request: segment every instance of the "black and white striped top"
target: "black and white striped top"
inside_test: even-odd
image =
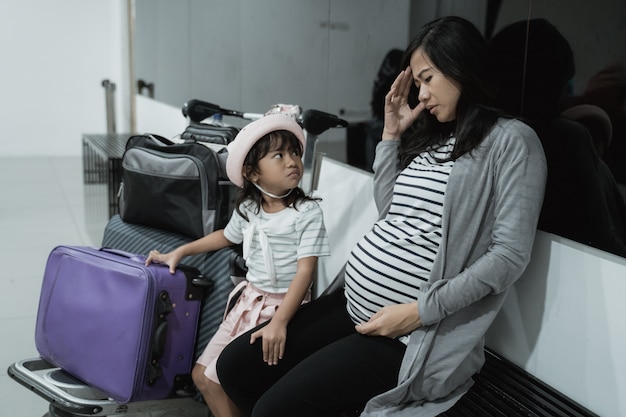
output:
[[[360,240],[352,251],[347,264],[346,271],[345,291],[347,299],[347,310],[356,325],[365,322],[382,307],[388,305],[414,302],[421,284],[427,281],[441,241],[441,228],[444,196],[453,161],[441,163],[434,158],[445,159],[451,151],[454,143],[454,137],[447,144],[436,151],[421,153],[401,172],[395,183],[391,206],[388,215],[374,225],[373,229]]]

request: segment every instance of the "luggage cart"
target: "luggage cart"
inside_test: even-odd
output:
[[[303,155],[304,172],[301,187],[305,193],[310,194],[315,190],[317,175],[319,172],[321,160],[316,152],[317,140],[320,135],[329,129],[341,127],[348,128],[348,122],[332,114],[312,109],[303,112],[298,117],[299,124],[303,127],[306,139],[306,148]],[[209,118],[216,114],[238,117],[243,119],[254,120],[263,116],[262,114],[254,113],[247,113],[235,110],[225,109],[216,104],[194,99],[184,104],[182,111],[184,116],[189,118],[193,122],[199,122]]]
[[[7,372],[12,379],[49,402],[49,408],[44,417],[114,416],[119,415],[130,417],[206,417],[210,415],[207,406],[199,401],[195,389],[181,390],[162,400],[139,401],[122,404],[109,398],[97,388],[88,385],[40,357],[21,360],[10,365]],[[320,166],[320,159],[316,158],[316,144],[318,137],[328,129],[346,127],[348,123],[334,115],[316,110],[306,110],[299,115],[298,121],[303,128],[307,141],[303,157],[304,171],[301,187],[307,193],[312,193],[315,189]],[[199,122],[215,114],[239,117],[248,120],[255,120],[264,114],[246,113],[226,109],[208,102],[192,99],[183,106],[183,115],[193,121]],[[233,265],[238,260],[233,256]]]

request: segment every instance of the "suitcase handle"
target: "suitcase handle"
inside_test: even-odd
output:
[[[100,251],[109,253],[124,257],[133,260],[140,262],[142,261],[139,258],[140,255],[138,255],[125,251],[108,247],[100,247]],[[144,263],[145,261],[145,256],[144,258]]]
[[[206,277],[196,268],[183,264],[179,264],[176,269],[181,271],[188,277],[188,281],[190,285],[203,291],[211,291],[214,286],[214,282],[210,278]],[[122,250],[108,247],[100,247],[99,251],[106,252],[127,258],[132,261],[144,265],[147,258],[145,255],[136,254]],[[194,294],[197,292],[188,287],[188,300],[196,299],[202,296],[201,294]],[[160,267],[169,267],[165,264],[155,263],[152,265],[156,265]]]
[[[101,247],[99,251],[110,253],[115,255],[124,257],[132,261],[144,265],[147,258],[145,255],[142,255],[133,253],[118,249],[107,247]],[[158,265],[166,265],[164,264],[155,264]]]

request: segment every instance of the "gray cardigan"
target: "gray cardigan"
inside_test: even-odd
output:
[[[418,308],[423,325],[411,333],[401,368],[397,387],[370,400],[361,416],[425,417],[438,415],[451,407],[473,384],[472,377],[484,364],[484,335],[501,307],[508,289],[521,275],[529,261],[544,193],[547,169],[542,146],[534,131],[518,120],[500,119],[485,140],[474,150],[458,159],[453,167],[444,197],[441,246],[434,262],[429,282],[422,287],[417,298]],[[382,218],[388,211],[395,180],[399,172],[397,165],[398,141],[392,140],[379,143],[374,164],[374,196]]]

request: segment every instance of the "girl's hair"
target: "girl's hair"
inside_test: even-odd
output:
[[[244,184],[237,196],[235,202],[235,206],[238,213],[247,220],[247,216],[240,209],[241,204],[245,202],[252,203],[254,212],[258,213],[263,203],[263,197],[262,192],[247,178],[254,173],[260,174],[259,161],[271,151],[276,150],[285,150],[289,152],[296,152],[300,155],[304,154],[300,140],[291,132],[287,130],[276,130],[265,135],[257,141],[247,154],[243,166],[245,171],[244,180]],[[302,201],[309,200],[320,200],[317,198],[308,197],[300,187],[295,187],[283,200],[286,207],[293,207],[297,209],[297,204]]]
[[[416,50],[421,48],[435,67],[444,75],[460,84],[461,91],[456,110],[456,120],[444,123],[438,122],[435,116],[425,111],[419,115],[410,132],[401,139],[399,156],[402,167],[406,167],[416,155],[443,145],[452,134],[457,138],[449,160],[455,160],[477,147],[494,126],[500,113],[495,107],[497,102],[495,89],[491,83],[492,79],[490,72],[488,49],[486,42],[475,26],[463,18],[450,16],[435,20],[425,25],[408,46],[404,54],[402,68],[409,66],[411,57]],[[413,107],[418,104],[418,88],[413,86],[410,93],[409,102]]]

